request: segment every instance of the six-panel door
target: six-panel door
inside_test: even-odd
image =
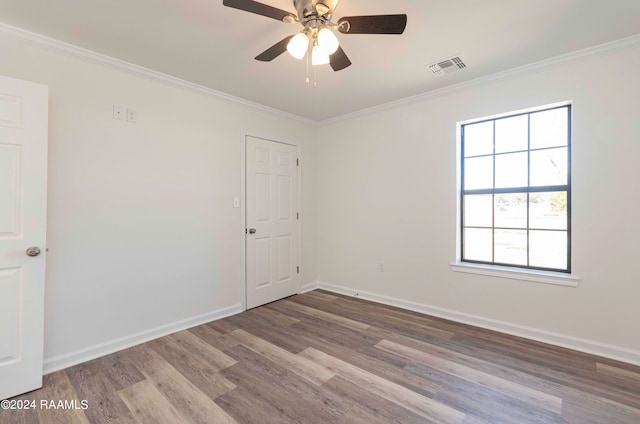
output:
[[[266,140],[248,136],[246,140],[246,218],[247,228],[256,232],[248,231],[246,245],[247,309],[283,298],[297,293],[299,287],[298,268],[298,230],[297,217],[298,191],[296,158],[296,146]]]

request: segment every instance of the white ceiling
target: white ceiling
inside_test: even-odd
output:
[[[317,88],[305,83],[306,63],[284,54],[270,63],[258,62],[254,57],[281,39],[300,30],[300,24],[289,24],[223,6],[221,0],[0,0],[0,21],[29,31],[113,57],[238,97],[310,119],[320,121],[434,90],[640,33],[640,0],[341,0],[334,15],[334,21],[343,16],[406,13],[409,19],[404,35],[338,35],[341,44],[353,63],[350,68],[334,73],[327,64],[317,69]],[[469,68],[440,78],[434,76],[424,66],[454,55],[461,55]],[[295,13],[292,0],[262,0],[263,3]]]

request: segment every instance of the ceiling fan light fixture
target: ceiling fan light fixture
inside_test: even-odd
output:
[[[320,29],[317,35],[317,40],[318,44],[317,47],[320,51],[322,53],[329,56],[336,52],[339,46],[339,42],[335,34],[329,28],[325,27]]]
[[[329,63],[334,71],[339,71],[346,68],[352,64],[336,37],[336,32],[342,34],[403,34],[407,25],[407,14],[366,15],[346,16],[339,19],[336,23],[332,21],[335,9],[340,0],[292,0],[297,14],[291,13],[255,0],[222,0],[224,6],[267,17],[288,23],[297,22],[305,28],[299,34],[289,35],[254,58],[260,61],[269,62],[288,51],[294,58],[301,59],[306,57],[307,75],[311,66]]]
[[[302,59],[305,55],[307,51],[309,44],[309,40],[307,36],[304,32],[300,32],[291,39],[287,45],[287,50],[294,58],[298,59]]]

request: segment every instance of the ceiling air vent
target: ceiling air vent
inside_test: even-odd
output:
[[[463,69],[467,67],[459,55],[454,57],[442,60],[428,66],[432,73],[437,76],[441,76]]]

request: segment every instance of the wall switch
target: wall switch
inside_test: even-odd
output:
[[[136,110],[129,108],[127,108],[127,121],[132,123],[136,123],[137,121],[137,114]]]
[[[233,200],[233,207],[235,208],[239,208],[240,206],[240,202],[238,197],[234,197]]]
[[[124,109],[123,107],[118,105],[114,105],[113,108],[113,119],[118,120],[124,120]]]

